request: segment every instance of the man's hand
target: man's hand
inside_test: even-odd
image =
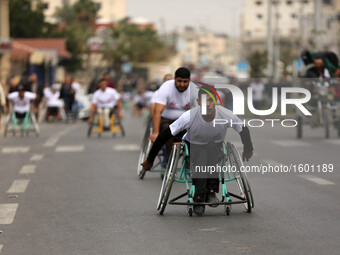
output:
[[[153,164],[154,163],[150,163],[146,160],[141,163],[141,164],[146,171],[148,171],[152,168]]]
[[[89,125],[91,125],[93,121],[92,117],[89,117],[88,122]]]
[[[150,139],[152,142],[156,142],[155,141],[159,134],[158,133],[154,133],[149,137],[149,141]]]
[[[122,112],[118,112],[118,117],[121,121],[123,118]]]
[[[249,161],[249,160],[252,156],[253,155],[253,151],[249,151],[251,152],[243,152],[242,157],[244,162],[245,161]]]

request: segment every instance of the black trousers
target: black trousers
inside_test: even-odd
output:
[[[185,141],[189,148],[190,159],[192,176],[192,184],[195,185],[195,195],[207,194],[212,191],[217,192],[219,191],[219,174],[216,172],[210,172],[206,170],[210,167],[215,166],[222,160],[223,156],[223,150],[222,143],[211,143],[204,145],[190,143]]]
[[[186,131],[182,131],[184,132],[181,132],[173,138],[169,139],[166,143],[166,156],[167,160],[169,159],[173,143],[176,142],[180,142],[182,141],[181,137],[182,138]],[[160,133],[168,128],[175,120],[171,120],[166,118],[161,117],[160,128],[159,133]]]

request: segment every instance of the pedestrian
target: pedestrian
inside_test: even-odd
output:
[[[65,78],[64,84],[62,86],[60,94],[60,98],[63,99],[64,103],[65,110],[66,116],[66,121],[72,114],[72,106],[74,102],[75,98],[75,92],[72,88],[72,80],[70,75],[66,75]]]

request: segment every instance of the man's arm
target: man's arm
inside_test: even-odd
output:
[[[95,103],[92,103],[90,110],[89,115],[88,123],[91,124],[93,120],[93,115],[96,110],[97,107]]]
[[[122,119],[123,115],[122,117],[122,104],[121,99],[118,99],[117,102],[117,111],[119,119]]]
[[[159,133],[160,123],[161,119],[161,115],[165,108],[165,105],[164,105],[157,103],[155,105],[154,115],[152,120],[153,122],[153,132],[151,136],[150,135],[150,139],[153,143],[155,141]]]
[[[243,147],[243,153],[242,155],[243,161],[247,160],[248,162],[251,157],[252,157],[253,153],[253,147],[250,134],[248,127],[244,127],[243,125],[242,131],[239,133],[242,141]]]

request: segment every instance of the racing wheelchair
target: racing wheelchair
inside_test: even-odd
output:
[[[30,131],[34,131],[37,137],[40,133],[40,130],[36,119],[34,114],[30,111],[26,112],[24,118],[17,118],[15,112],[13,111],[7,115],[5,127],[4,136],[6,137],[9,131],[12,131],[13,136],[15,136],[18,128],[20,129],[22,138],[26,132],[27,137]]]
[[[137,167],[137,175],[139,179],[143,179],[146,173],[145,169],[141,166],[141,163],[146,159],[148,154],[151,149],[152,145],[152,143],[149,139],[149,138],[152,133],[152,121],[150,117],[149,117],[146,122],[146,128],[143,139],[141,145],[141,149]],[[162,150],[158,153],[155,164],[153,166],[150,170],[150,172],[159,172],[161,175],[161,179],[165,178],[164,177],[164,174],[167,163],[166,156],[166,152],[165,145],[164,145]]]
[[[220,166],[227,170],[219,172],[219,179],[222,191],[222,198],[219,202],[214,204],[205,202],[201,203],[197,203],[193,200],[195,193],[195,185],[192,184],[192,172],[189,165],[191,165],[188,145],[184,142],[174,144],[165,172],[157,205],[157,209],[162,216],[167,205],[187,205],[187,214],[191,217],[194,213],[199,216],[205,212],[197,213],[194,209],[194,205],[224,205],[224,212],[230,216],[232,204],[243,204],[249,214],[254,206],[254,200],[251,188],[247,178],[246,174],[243,170],[243,163],[239,153],[235,146],[229,142],[225,145],[223,142],[223,157],[219,163]],[[173,182],[184,183],[186,188],[185,192],[169,200]],[[226,184],[228,182],[228,190]],[[181,163],[178,167],[179,161]]]
[[[90,137],[92,133],[97,134],[99,138],[105,130],[103,124],[103,116],[96,111],[94,114],[92,123],[90,124],[88,130],[87,135],[88,139]],[[123,136],[125,136],[125,131],[123,127],[122,123],[115,109],[111,109],[110,112],[110,126],[108,132],[109,130],[112,134],[114,138],[118,132],[119,133]]]

